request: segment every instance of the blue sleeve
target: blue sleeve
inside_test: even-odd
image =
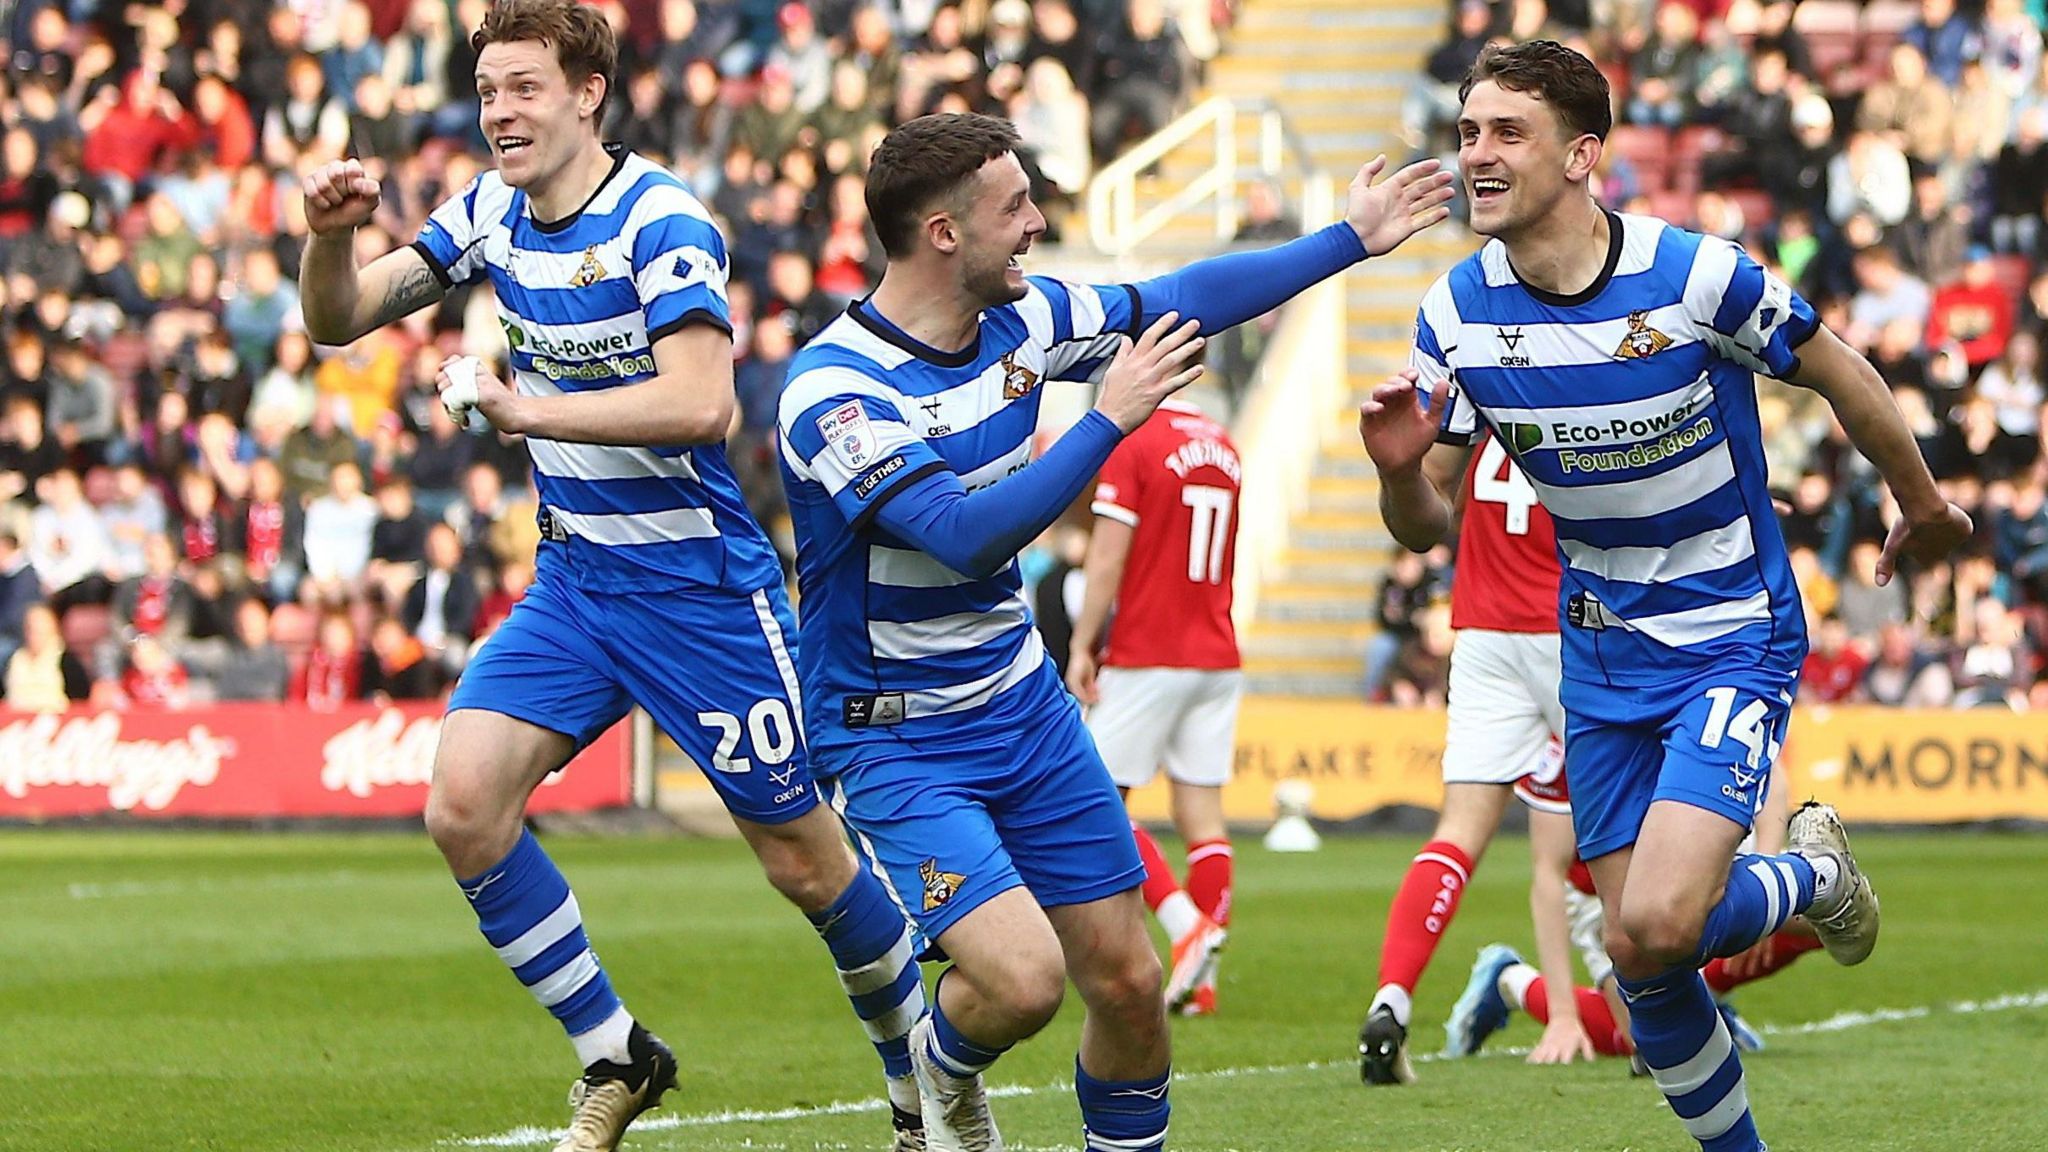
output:
[[[446,289],[478,279],[485,270],[480,243],[487,229],[479,214],[490,212],[495,205],[479,203],[483,198],[482,179],[480,175],[461,191],[434,209],[411,246],[423,256],[430,270]]]
[[[1686,301],[1695,320],[1703,321],[1703,337],[1724,357],[1753,371],[1787,381],[1799,371],[1798,349],[1819,330],[1813,307],[1783,280],[1756,262],[1740,245],[1711,237],[1700,240],[1687,286]]]
[[[997,573],[1068,508],[1091,481],[1122,437],[1120,430],[1102,413],[1091,410],[1038,460],[982,490],[970,493],[951,469],[936,470],[897,488],[879,507],[876,519],[891,532],[963,575],[982,579]]]
[[[1313,285],[1338,273],[1367,258],[1363,243],[1348,223],[1339,222],[1287,243],[1258,250],[1229,253],[1198,261],[1175,272],[1135,285],[1143,310],[1134,328],[1140,331],[1169,310],[1201,321],[1201,334],[1211,335],[1267,313]]]
[[[786,461],[799,478],[819,484],[855,530],[865,526],[898,491],[926,476],[945,469],[945,465],[918,434],[911,430],[893,400],[865,386],[856,374],[829,368],[796,372],[778,402],[778,420]]]
[[[681,210],[670,210],[647,221],[635,230],[631,246],[632,274],[643,310],[650,344],[692,323],[707,323],[730,333],[732,327],[726,293],[728,259],[723,239],[712,222]],[[661,190],[651,191],[643,200],[656,200]]]

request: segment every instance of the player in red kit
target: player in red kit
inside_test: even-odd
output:
[[[1088,711],[1087,724],[1114,780],[1125,792],[1148,783],[1162,765],[1169,776],[1174,824],[1189,847],[1184,891],[1149,832],[1133,824],[1146,869],[1143,896],[1174,944],[1166,992],[1169,1011],[1207,1015],[1215,1006],[1215,965],[1229,919],[1233,855],[1222,816],[1221,789],[1230,777],[1242,678],[1234,625],[1231,619],[1240,461],[1225,429],[1192,404],[1171,399],[1114,450],[1101,470],[1093,502],[1094,530],[1084,565],[1085,595],[1072,635],[1066,683]],[[1107,625],[1107,644],[1097,653]]]
[[[1540,1044],[1528,1056],[1531,1063],[1565,1063],[1575,1056],[1634,1056],[1628,1018],[1603,941],[1603,913],[1587,866],[1577,857],[1567,777],[1561,770],[1544,778],[1526,777],[1514,786],[1515,795],[1529,808],[1532,861],[1531,907],[1541,971],[1504,943],[1481,949],[1469,981],[1446,1023],[1446,1057],[1472,1055],[1520,1009],[1545,1026],[1547,1040],[1559,1016],[1576,1020],[1589,1048],[1559,1049]],[[1796,917],[1783,928],[1740,956],[1713,959],[1700,970],[1738,1048],[1748,1052],[1764,1047],[1763,1036],[1745,1022],[1726,997],[1736,987],[1774,974],[1822,945],[1809,924]],[[1749,849],[1769,852],[1783,844],[1788,814],[1781,787],[1772,787]],[[1571,986],[1569,952],[1576,947],[1590,979],[1588,985]]]
[[[1488,437],[1466,470],[1460,502],[1463,511],[1451,598],[1452,624],[1457,636],[1449,671],[1448,722],[1443,760],[1444,798],[1435,832],[1411,863],[1389,911],[1375,995],[1359,1035],[1361,1075],[1366,1084],[1410,1083],[1415,1078],[1407,1053],[1413,991],[1451,920],[1480,858],[1496,832],[1518,779],[1544,770],[1546,749],[1564,734],[1564,714],[1557,695],[1561,673],[1558,627],[1559,564],[1552,524],[1531,486],[1498,441]],[[1578,1041],[1560,1035],[1559,1044]]]

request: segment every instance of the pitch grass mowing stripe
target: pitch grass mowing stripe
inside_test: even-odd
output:
[[[1759,1030],[1770,1036],[1795,1036],[1836,1033],[1879,1024],[1923,1019],[1936,1015],[1971,1015],[2048,1008],[2048,988],[2031,992],[2010,994],[1983,1001],[1967,1000],[1944,1005],[1845,1012],[1817,1021],[1781,1026],[1765,1024]],[[734,1110],[683,1116],[664,1114],[635,1123],[633,1130],[638,1133],[750,1123],[765,1123],[882,1112],[888,1108],[887,1100],[872,1098],[821,1105],[768,1110]],[[1227,1068],[1175,1074],[1176,1082],[1235,1079],[1249,1076],[1311,1072],[1352,1065],[1348,1060]],[[563,1131],[524,1126],[497,1135],[449,1139],[442,1144],[472,1148],[522,1148],[548,1145],[560,1138]],[[1072,1082],[1060,1080],[1037,1085],[1005,1085],[988,1088],[988,1096],[998,1099],[1071,1092]],[[1480,1053],[1478,1058],[1526,1056],[1527,1047],[1495,1049]],[[1441,1056],[1425,1053],[1410,1058],[1419,1063],[1437,1061]]]

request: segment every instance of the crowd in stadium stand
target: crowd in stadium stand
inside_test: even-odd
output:
[[[501,355],[502,338],[488,289],[467,290],[344,349],[315,348],[304,335],[295,282],[306,231],[298,177],[326,159],[359,156],[383,183],[383,207],[356,239],[362,261],[412,240],[429,210],[489,162],[477,123],[470,42],[487,0],[170,0],[149,4],[16,0],[0,5],[9,70],[0,94],[0,502],[0,657],[6,706],[51,710],[76,701],[147,708],[213,700],[435,698],[532,580],[535,502],[521,445],[457,430],[438,405],[432,377],[448,354]],[[931,110],[999,111],[1018,122],[1041,197],[1056,209],[1083,188],[1095,164],[1177,113],[1230,8],[1214,0],[605,0],[623,52],[606,134],[680,170],[719,217],[730,242],[739,409],[731,450],[758,514],[772,524],[782,499],[766,433],[793,349],[875,281],[883,256],[865,216],[859,170],[886,126]]]
[[[2048,66],[2043,63],[2043,0],[1985,0],[1974,9],[1950,0],[1565,0],[1461,0],[1406,104],[1406,129],[1417,151],[1451,153],[1458,81],[1488,41],[1549,35],[1599,60],[1613,85],[1616,122],[1597,181],[1603,203],[1740,241],[1805,295],[1832,329],[1869,356],[1889,383],[1945,492],[1975,517],[1977,539],[1954,562],[1924,567],[1880,589],[1871,576],[1889,514],[1871,465],[1850,447],[1823,400],[1809,392],[1766,382],[1760,401],[1773,482],[1789,508],[1781,520],[1806,601],[1813,643],[1801,699],[1937,707],[2048,708],[2048,541],[2042,344],[2048,325]],[[1393,568],[1377,604],[1387,634],[1368,662],[1368,692],[1404,702],[1442,701],[1450,635],[1439,607],[1448,553]]]

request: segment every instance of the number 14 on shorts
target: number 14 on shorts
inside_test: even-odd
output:
[[[1736,706],[1741,692],[1735,687],[1714,687],[1706,690],[1705,696],[1712,703],[1699,740],[1702,749],[1714,750],[1730,739],[1747,749],[1746,765],[1753,770],[1774,764],[1781,748],[1784,711],[1773,724],[1771,704],[1762,698],[1754,697],[1738,711]]]

